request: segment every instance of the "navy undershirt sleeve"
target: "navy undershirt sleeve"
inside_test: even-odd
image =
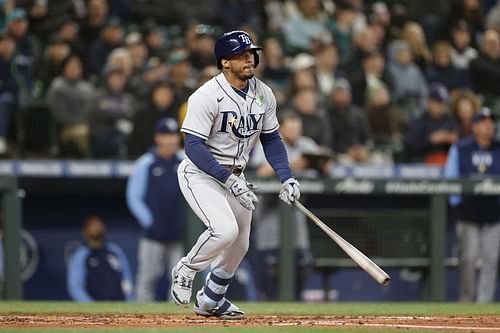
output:
[[[261,133],[260,138],[264,151],[267,160],[277,174],[280,181],[282,183],[292,177],[292,173],[289,164],[287,155],[286,150],[280,135],[277,130],[267,134]]]
[[[224,184],[230,175],[230,171],[222,167],[218,162],[208,150],[205,144],[203,139],[194,135],[186,134],[185,139],[185,152],[188,157],[197,167],[209,175],[215,178]]]

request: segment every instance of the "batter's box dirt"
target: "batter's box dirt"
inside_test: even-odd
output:
[[[440,316],[432,317],[410,316],[287,316],[283,315],[277,316],[249,316],[245,319],[236,321],[221,320],[213,318],[208,319],[197,316],[163,315],[82,315],[78,314],[70,315],[48,315],[11,314],[7,315],[0,315],[0,328],[11,327],[23,327],[84,328],[117,327],[160,327],[235,326],[296,326],[335,327],[354,328],[358,327],[369,328],[387,328],[424,329],[450,331],[500,332],[500,316]]]

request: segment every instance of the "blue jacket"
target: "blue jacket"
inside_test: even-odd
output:
[[[69,293],[74,300],[81,302],[89,302],[103,300],[132,300],[132,276],[127,258],[119,246],[112,243],[108,243],[101,249],[92,249],[85,245],[79,246],[71,256],[68,263],[67,279],[68,289]]]
[[[408,128],[405,139],[405,144],[409,150],[413,153],[417,160],[424,160],[427,155],[432,153],[441,152],[446,153],[450,146],[446,144],[435,145],[430,142],[430,137],[433,132],[439,130],[446,130],[450,131],[455,130],[458,132],[458,126],[454,118],[447,114],[438,119],[435,119],[430,116],[429,112],[425,112],[422,116],[411,121]]]
[[[144,229],[146,238],[162,242],[182,240],[183,235],[184,213],[183,198],[179,186],[177,176],[177,169],[181,159],[175,156],[169,160],[165,160],[158,156],[155,151],[155,146],[150,151],[141,156],[135,163],[133,172],[129,178],[127,186],[127,204],[132,213]]]
[[[451,146],[444,172],[446,178],[450,179],[462,177],[480,179],[489,176],[500,176],[500,141],[494,140],[488,148],[484,149],[479,146],[473,136],[462,140]],[[466,221],[481,223],[492,223],[498,221],[499,215],[499,202],[498,197],[494,196],[450,196],[449,202],[455,209],[458,219]]]
[[[0,93],[5,92],[11,92],[17,95],[22,88],[29,89],[31,88],[32,81],[29,67],[20,60],[24,59],[21,56],[16,56],[9,60],[4,59],[0,56]]]

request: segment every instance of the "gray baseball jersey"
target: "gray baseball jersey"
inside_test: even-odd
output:
[[[252,149],[258,141],[260,133],[270,133],[278,129],[279,125],[276,116],[276,100],[270,88],[257,78],[253,78],[248,81],[249,87],[245,100],[235,92],[222,73],[207,82],[190,96],[188,103],[188,111],[181,129],[182,132],[191,134],[204,139],[207,147],[210,152],[221,165],[237,165],[244,168],[249,159],[249,155]]]
[[[226,79],[221,73],[206,83],[191,95],[188,101],[188,110],[181,131],[203,138],[208,149],[220,164],[245,167],[251,150],[259,140],[260,133],[271,133],[279,128],[276,116],[276,100],[269,87],[256,78],[248,80],[249,88],[245,98],[236,93]],[[202,233],[188,254],[180,262],[195,271],[200,271],[211,264],[212,268],[221,269],[230,274],[234,273],[248,248],[252,212],[241,205],[238,201],[219,181],[202,171],[187,156],[179,166],[178,171],[179,185],[186,200],[194,212],[207,227],[206,231]]]

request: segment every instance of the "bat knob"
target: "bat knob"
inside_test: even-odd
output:
[[[384,285],[384,286],[389,284],[391,279],[390,278],[388,275],[387,277],[386,277],[382,280],[381,284]]]

